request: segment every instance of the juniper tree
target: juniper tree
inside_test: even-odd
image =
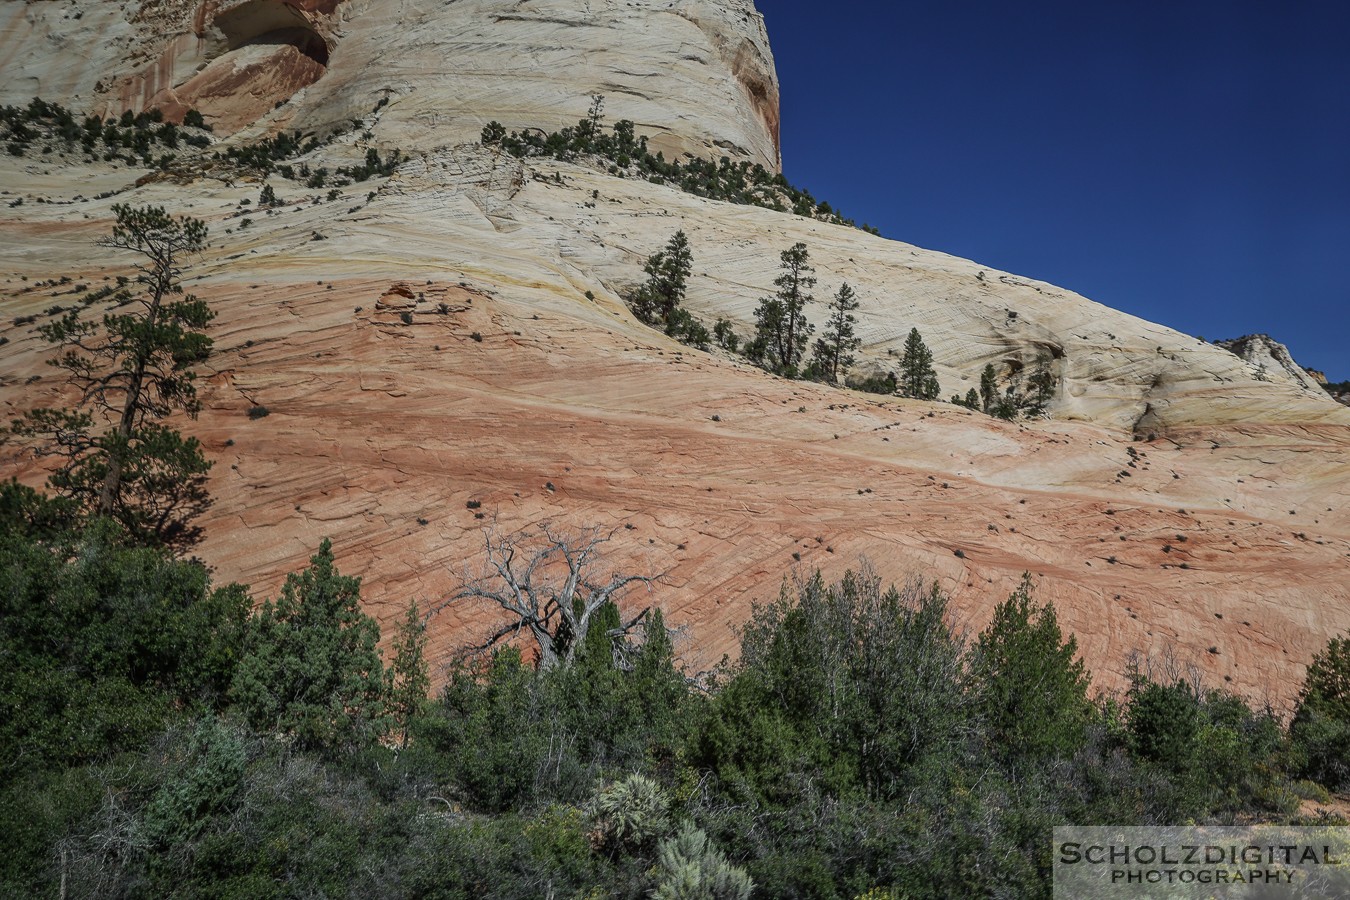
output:
[[[932,400],[937,398],[941,390],[936,373],[932,365],[933,355],[924,342],[917,328],[913,328],[907,338],[900,363],[899,388],[903,396],[925,400]]]
[[[853,351],[859,348],[862,342],[855,332],[856,319],[851,313],[859,307],[855,291],[845,282],[829,304],[830,313],[823,336],[815,342],[813,367],[819,376],[832,383],[838,383],[841,369],[846,370],[854,361]]]
[[[330,541],[324,540],[305,571],[288,575],[279,599],[266,602],[249,623],[243,652],[230,689],[234,700],[255,727],[290,736],[303,748],[328,750],[357,749],[371,745],[385,732],[385,676],[378,648],[379,624],[360,610],[360,578],[342,576],[336,569]]]
[[[774,281],[778,289],[775,296],[763,299],[756,312],[756,343],[762,345],[764,355],[771,368],[780,374],[795,375],[813,328],[805,319],[804,307],[814,299],[809,290],[815,285],[814,269],[809,264],[809,253],[805,244],[800,242],[781,253],[781,273]]]
[[[139,293],[123,290],[113,295],[114,310],[136,303],[132,312],[106,312],[100,322],[86,321],[78,307],[38,329],[45,340],[59,349],[59,355],[48,363],[64,370],[77,393],[74,408],[34,409],[12,423],[10,433],[39,441],[35,452],[65,457],[62,466],[49,478],[49,485],[86,515],[118,519],[134,539],[147,543],[190,544],[199,533],[187,523],[209,505],[204,483],[210,466],[195,438],[185,437],[162,422],[176,411],[195,419],[199,411],[193,367],[208,357],[213,343],[201,330],[215,317],[204,301],[182,291],[183,258],[204,249],[208,230],[203,222],[187,217],[173,218],[160,207],[135,208],[120,204],[112,207],[117,221],[110,236],[100,239],[98,245],[137,254],[143,258],[136,266]]]

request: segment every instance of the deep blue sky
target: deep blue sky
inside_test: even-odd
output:
[[[1350,3],[1301,0],[1033,0],[1023,3],[947,0],[929,2],[756,0],[765,15],[782,86],[784,169],[790,180],[891,237],[1067,287],[1115,308],[1214,340],[1263,330],[1289,345],[1296,359],[1336,380],[1350,379],[1350,40]]]

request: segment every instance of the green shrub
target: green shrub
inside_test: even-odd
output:
[[[711,844],[706,834],[687,823],[677,834],[661,843],[658,855],[657,885],[652,896],[658,900],[748,900],[755,887],[744,870],[729,863],[724,855]]]

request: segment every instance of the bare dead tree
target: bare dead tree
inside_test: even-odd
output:
[[[475,577],[465,577],[463,586],[428,612],[428,617],[451,604],[471,599],[489,600],[508,614],[508,621],[471,651],[486,651],[527,631],[538,647],[541,670],[570,665],[578,648],[584,643],[597,613],[610,601],[617,603],[631,585],[641,584],[649,588],[660,576],[601,574],[600,549],[614,537],[598,528],[573,531],[545,522],[535,530],[502,535],[494,527],[485,530],[486,560],[481,572]],[[614,637],[626,635],[647,617],[649,607],[623,622]]]

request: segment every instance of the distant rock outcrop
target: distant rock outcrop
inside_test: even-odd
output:
[[[1319,374],[1302,368],[1296,363],[1287,347],[1265,334],[1259,333],[1232,339],[1214,341],[1215,345],[1231,352],[1250,366],[1254,377],[1262,381],[1285,381],[1309,391],[1319,392],[1326,381],[1325,376],[1318,378]]]

